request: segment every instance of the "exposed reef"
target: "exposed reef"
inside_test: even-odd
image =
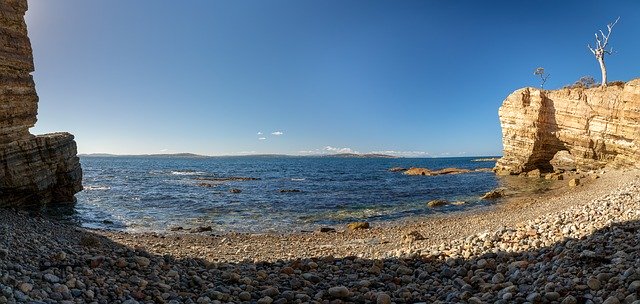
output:
[[[27,7],[27,0],[13,0],[0,2],[0,174],[0,207],[16,207],[39,206],[52,203],[75,202],[74,194],[81,190],[82,172],[77,155],[77,150],[73,135],[66,133],[58,133],[36,136],[30,134],[29,129],[35,125],[36,121],[38,99],[33,78],[31,74],[34,70],[33,55],[24,17]]]
[[[586,89],[580,88],[553,90],[543,90],[529,87],[517,90],[507,97],[500,108],[499,113],[503,136],[503,156],[496,164],[494,171],[499,174],[517,174],[537,169],[544,171],[554,171],[552,159],[559,152],[564,159],[572,159],[577,170],[591,170],[606,167],[620,168],[640,166],[640,79],[636,79],[622,85]]]

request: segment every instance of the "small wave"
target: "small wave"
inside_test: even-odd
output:
[[[112,189],[108,186],[84,186],[83,189],[88,191],[97,190],[101,190],[103,191]]]
[[[171,174],[174,175],[181,175],[185,176],[196,175],[203,175],[207,173],[205,172],[197,171],[185,170],[182,170],[178,171],[171,171]]]
[[[291,178],[291,181],[304,181],[307,179],[303,178]]]

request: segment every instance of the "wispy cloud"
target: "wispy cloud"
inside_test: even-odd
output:
[[[282,131],[274,131],[276,132],[272,132],[271,135],[278,136],[280,136],[284,134]]]
[[[263,135],[263,132],[259,131],[258,133],[257,131],[257,135]]]
[[[265,140],[268,138],[264,137],[259,137],[258,140]]]
[[[164,148],[166,149],[161,149],[160,152],[166,152],[170,150],[168,149]]]
[[[350,148],[346,147],[341,148],[329,146],[325,146],[323,150],[330,153],[358,153],[358,152]]]

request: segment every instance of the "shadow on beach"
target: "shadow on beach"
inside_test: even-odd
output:
[[[539,249],[515,252],[499,250],[467,258],[445,259],[438,256],[380,259],[318,257],[264,262],[212,263],[200,258],[178,258],[150,253],[147,249],[127,247],[93,232],[18,212],[1,210],[3,220],[0,226],[0,266],[1,302],[36,300],[108,303],[215,303],[220,302],[253,303],[363,303],[368,302],[389,303],[441,302],[446,303],[603,303],[632,303],[640,289],[640,269],[639,258],[640,221],[623,222],[608,226],[580,239],[567,239]],[[158,235],[158,247],[154,251],[161,252],[163,235]]]

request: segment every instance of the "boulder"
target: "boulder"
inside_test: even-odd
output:
[[[556,170],[567,171],[571,171],[576,170],[576,162],[575,157],[571,155],[569,151],[565,150],[561,150],[556,153],[550,161],[550,163],[555,171]]]
[[[578,178],[573,178],[569,180],[568,184],[570,187],[574,187],[580,185],[580,179]]]
[[[553,172],[555,173],[549,173],[545,175],[545,179],[548,180],[562,180],[564,179],[564,175],[561,173]]]
[[[413,230],[415,231],[408,232],[407,234],[403,235],[403,241],[406,243],[413,243],[417,241],[424,240],[425,238],[422,234],[417,231]]]
[[[527,177],[532,178],[539,178],[541,177],[541,173],[539,169],[533,169],[535,170],[528,171],[526,174]]]
[[[497,189],[495,189],[484,194],[481,198],[481,199],[486,200],[490,200],[499,198],[504,196],[505,190],[501,188]]]

